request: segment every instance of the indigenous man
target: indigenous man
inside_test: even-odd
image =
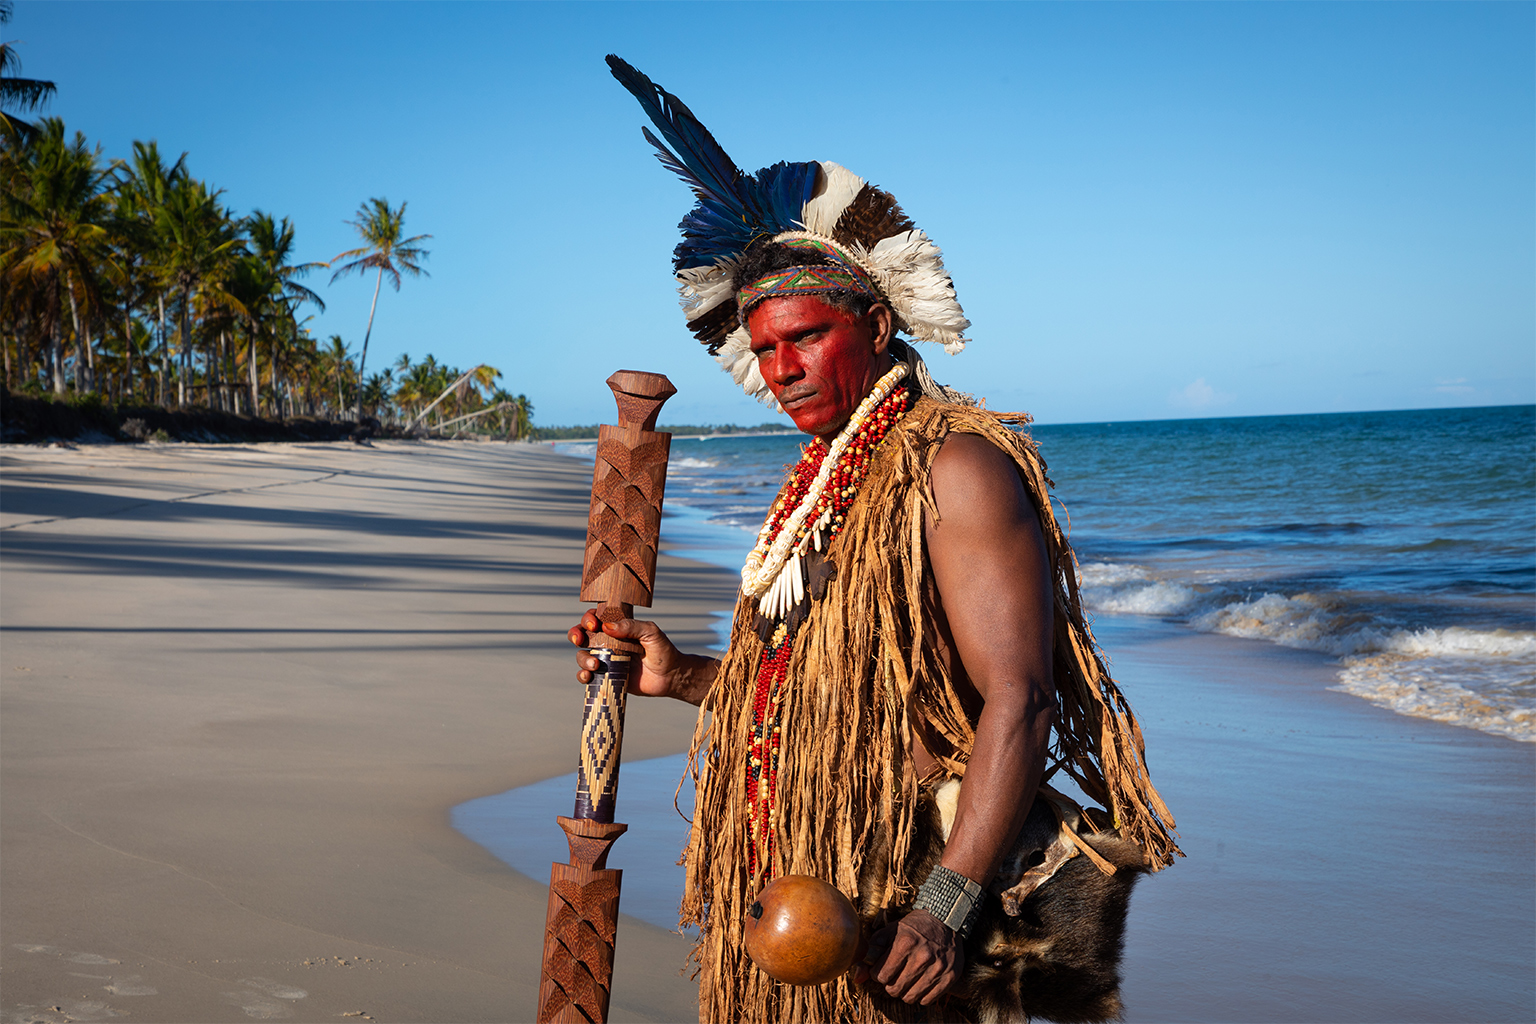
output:
[[[943,1004],[966,976],[963,937],[1034,802],[1048,759],[1108,808],[1153,869],[1172,861],[1171,819],[1147,780],[1134,720],[1096,654],[1077,602],[1074,560],[1052,514],[1044,469],[1030,441],[933,379],[900,332],[959,351],[967,325],[937,249],[889,196],[833,163],[780,164],[750,176],[740,172],[682,103],[612,56],[613,74],[639,99],[676,153],[646,132],[667,165],[692,184],[700,202],[685,221],[675,264],[691,329],[746,390],[778,405],[812,438],[779,495],[746,566],[729,647],[723,659],[682,653],[653,622],[584,618],[570,638],[580,646],[598,629],[646,647],[632,692],[685,700],[702,708],[692,752],[698,789],[682,917],[700,926],[701,1016],[703,1020],[906,1020],[966,1012]],[[849,977],[818,987],[780,986],[754,967],[743,951],[744,914],[766,881],[789,873],[821,877],[854,899],[873,934],[869,958]],[[919,878],[913,836],[920,794],[940,780],[964,779],[939,864]],[[599,664],[584,653],[577,658],[583,683]]]

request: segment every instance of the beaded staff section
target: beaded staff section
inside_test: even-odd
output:
[[[614,821],[626,700],[626,692],[632,664],[631,656],[597,648],[591,652],[603,664],[587,685],[579,753],[578,780],[574,817],[607,823]]]

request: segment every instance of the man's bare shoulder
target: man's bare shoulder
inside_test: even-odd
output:
[[[956,432],[946,437],[931,466],[930,481],[941,520],[1006,520],[1023,518],[1029,506],[1016,464],[1011,457],[980,435]]]

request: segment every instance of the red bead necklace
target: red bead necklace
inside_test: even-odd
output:
[[[762,652],[754,689],[748,763],[745,782],[749,821],[749,872],[755,879],[761,870],[771,871],[781,730],[783,688],[794,649],[795,632],[781,621]],[[905,415],[912,397],[907,387],[898,387],[856,426],[854,437],[842,453],[824,491],[796,537],[797,546],[827,510],[831,511],[829,530],[822,547],[841,531],[846,514],[868,474],[874,452],[891,428]],[[769,517],[768,540],[771,544],[818,477],[829,450],[825,441],[817,437],[803,447],[801,458],[791,469]]]

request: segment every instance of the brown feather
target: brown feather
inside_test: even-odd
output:
[[[855,242],[867,248],[890,236],[913,229],[914,225],[891,194],[866,184],[842,214],[833,233],[834,238],[844,243]]]
[[[728,336],[737,327],[737,305],[735,301],[723,301],[707,312],[687,322],[690,330],[701,343],[707,346],[711,356],[717,354],[726,341]]]

